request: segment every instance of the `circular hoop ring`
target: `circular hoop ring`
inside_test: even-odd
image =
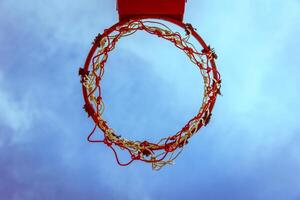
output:
[[[153,169],[158,169],[167,164],[170,164],[178,155],[187,143],[189,138],[203,126],[206,126],[209,122],[211,115],[217,96],[220,92],[221,80],[214,61],[217,57],[213,50],[207,45],[190,24],[188,24],[168,18],[157,16],[141,16],[132,19],[121,21],[117,23],[108,29],[106,29],[102,35],[99,34],[96,38],[90,50],[85,62],[84,68],[81,68],[79,73],[81,76],[82,90],[85,103],[84,108],[88,114],[89,118],[91,116],[95,124],[95,126],[92,132],[88,137],[88,142],[103,142],[112,149],[116,157],[117,161],[120,165],[125,166],[136,160],[140,160],[145,162],[152,163]],[[184,44],[179,44],[175,41],[169,38],[161,32],[156,30],[151,31],[152,29],[141,24],[136,30],[145,30],[150,33],[161,37],[166,36],[164,39],[167,39],[173,42],[178,48],[182,49],[199,68],[204,78],[205,92],[202,106],[198,114],[190,120],[187,123],[183,128],[174,135],[160,140],[158,143],[153,143],[146,141],[131,141],[117,136],[114,131],[110,128],[105,120],[101,118],[102,113],[99,110],[99,105],[101,108],[102,101],[100,84],[101,78],[104,72],[104,64],[107,59],[107,53],[113,49],[111,49],[106,52],[106,57],[100,67],[100,74],[95,73],[94,59],[100,57],[99,55],[94,56],[101,43],[103,38],[108,38],[110,34],[117,30],[121,32],[119,28],[134,22],[139,23],[146,19],[157,19],[169,22],[182,28],[195,38],[203,48],[200,54],[194,49],[184,46]],[[119,161],[115,146],[119,147],[123,150],[127,150],[132,158],[126,163],[122,163]],[[104,135],[104,140],[95,140],[91,139],[93,134],[97,127],[103,131]],[[194,57],[194,54],[205,57],[206,59],[206,67]],[[95,89],[86,85],[89,78],[94,80],[89,80],[96,85]],[[93,72],[94,74],[92,78],[89,77],[89,69],[92,62]],[[91,98],[91,94],[98,89],[99,93],[97,98]],[[173,152],[181,147],[180,152],[174,157]],[[171,154],[171,158],[166,161],[165,160],[168,154]],[[183,42],[179,37],[179,41]],[[160,153],[157,156],[156,152]],[[93,105],[93,99],[95,103]],[[119,39],[118,37],[115,42]]]

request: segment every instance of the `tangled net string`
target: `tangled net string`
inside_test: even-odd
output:
[[[182,151],[184,146],[188,143],[189,138],[197,132],[202,126],[206,126],[209,122],[211,117],[211,111],[214,105],[217,96],[220,92],[221,83],[220,74],[210,61],[215,60],[217,56],[214,51],[209,46],[201,51],[197,51],[194,45],[189,41],[193,27],[189,24],[185,24],[186,35],[183,38],[180,33],[174,32],[165,25],[157,21],[135,20],[131,20],[126,23],[115,27],[115,30],[106,36],[98,35],[95,40],[97,48],[89,64],[89,70],[85,68],[80,68],[79,73],[81,76],[81,82],[86,95],[84,108],[89,117],[93,118],[95,125],[88,137],[88,141],[94,143],[105,143],[113,152],[119,165],[126,166],[136,160],[140,160],[152,164],[152,169],[157,170],[168,164],[172,164]],[[201,106],[197,115],[187,122],[187,124],[179,131],[175,135],[163,138],[156,143],[145,141],[132,141],[121,137],[114,131],[102,117],[105,108],[101,93],[101,81],[104,74],[104,67],[107,60],[109,52],[114,49],[120,38],[134,34],[137,30],[142,30],[171,42],[178,48],[182,50],[199,69],[202,75],[204,83],[204,94]],[[118,149],[124,150],[128,152],[130,156],[130,160],[124,163],[119,160]],[[97,127],[101,129],[104,134],[104,138],[100,140],[93,139],[93,135],[97,129]]]

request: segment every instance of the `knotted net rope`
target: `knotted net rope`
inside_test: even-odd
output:
[[[95,125],[88,137],[88,141],[94,143],[103,143],[112,149],[118,164],[122,166],[126,166],[136,160],[140,160],[147,163],[151,163],[154,170],[158,170],[168,164],[172,164],[181,152],[191,136],[195,134],[202,126],[206,126],[209,122],[211,117],[211,112],[218,94],[220,94],[221,81],[219,73],[216,68],[212,65],[212,61],[217,58],[215,51],[208,46],[199,52],[189,40],[194,27],[189,24],[185,24],[185,38],[178,32],[174,32],[167,26],[157,21],[135,20],[131,20],[126,23],[115,27],[115,30],[106,36],[100,35],[96,36],[94,44],[98,45],[89,65],[89,70],[80,68],[81,82],[87,94],[85,99],[86,103],[84,106],[85,111],[93,118]],[[162,138],[156,144],[148,141],[132,141],[118,135],[108,124],[102,117],[105,107],[101,93],[101,81],[104,74],[105,64],[107,61],[109,52],[113,50],[120,39],[133,34],[140,30],[152,34],[169,41],[185,53],[188,57],[199,69],[203,78],[204,84],[204,93],[201,106],[197,115],[187,122],[183,128],[174,135]],[[123,150],[128,152],[130,156],[130,160],[126,162],[121,162],[117,152]],[[101,129],[104,137],[101,140],[93,139],[93,135],[97,129],[97,127]]]

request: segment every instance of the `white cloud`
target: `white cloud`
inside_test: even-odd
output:
[[[0,118],[1,124],[10,128],[14,131],[14,135],[10,135],[12,138],[13,142],[17,142],[27,137],[22,137],[31,127],[35,119],[38,115],[38,108],[35,108],[31,103],[31,99],[26,93],[22,94],[14,95],[11,92],[0,87]],[[3,134],[12,134],[10,133],[0,133]],[[0,78],[0,86],[2,81]]]

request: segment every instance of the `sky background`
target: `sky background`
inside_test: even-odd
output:
[[[222,96],[218,97],[210,124],[193,137],[173,166],[168,166],[157,172],[143,162],[135,162],[126,168],[118,166],[110,149],[103,145],[89,144],[86,138],[93,125],[82,108],[83,101],[77,69],[82,66],[95,35],[118,21],[114,0],[100,0],[81,1],[61,0],[44,1],[38,0],[18,1],[14,0],[0,0],[0,200],[77,199],[124,199],[133,200],[198,199],[213,200],[223,199],[300,200],[300,67],[300,0],[268,0],[188,1],[184,21],[193,24],[206,42],[214,47],[219,56],[217,65],[222,77]],[[105,117],[119,134],[134,139],[157,139],[176,132],[183,124],[197,112],[201,102],[202,81],[199,73],[183,54],[165,41],[140,33],[122,41],[109,57],[103,82],[103,97],[107,106]]]

